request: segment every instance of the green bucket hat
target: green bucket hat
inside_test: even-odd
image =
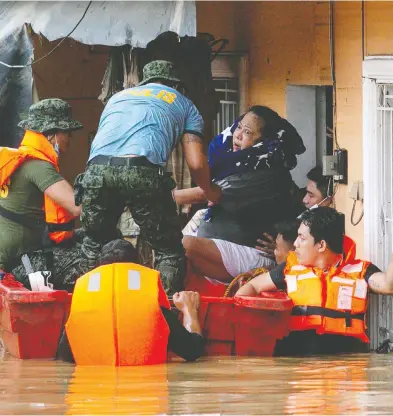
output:
[[[137,85],[144,85],[155,80],[159,79],[163,79],[176,82],[182,82],[175,66],[172,62],[161,60],[157,60],[149,63],[144,66],[143,71],[143,80]]]
[[[27,119],[21,121],[18,126],[26,130],[30,130],[41,133],[50,130],[55,129],[67,131],[77,130],[83,128],[83,125],[77,121],[72,119],[72,110],[70,105],[64,100],[56,98],[51,98],[49,99],[45,99],[33,105],[29,108],[28,117]]]

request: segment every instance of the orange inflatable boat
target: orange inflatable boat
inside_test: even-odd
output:
[[[161,324],[157,308],[165,302],[160,286],[157,282],[158,272],[144,267],[128,263],[106,266],[106,278],[101,280],[99,284],[107,285],[105,299],[97,288],[99,278],[88,277],[103,272],[96,269],[79,279],[77,284],[84,287],[89,297],[89,303],[95,302],[97,308],[105,303],[118,311],[113,314],[115,321],[97,319],[97,315],[86,313],[83,308],[84,300],[76,295],[71,307],[72,295],[64,291],[34,292],[26,289],[9,274],[0,276],[0,337],[9,353],[15,357],[24,359],[41,358],[54,358],[61,331],[67,321],[67,332],[71,342],[73,338],[85,339],[88,344],[89,337],[93,337],[100,328],[106,327],[111,334],[122,330],[121,337],[117,336],[117,345],[110,341],[101,349],[106,351],[103,361],[107,365],[127,365],[147,362],[151,364],[161,362],[166,358],[165,339],[158,340],[148,339],[149,347],[154,355],[145,354],[136,361],[126,350],[133,351],[129,344],[140,342],[148,333]],[[199,317],[206,343],[206,355],[272,356],[277,339],[281,339],[288,334],[288,323],[292,308],[292,302],[284,292],[275,292],[263,293],[258,297],[246,297],[224,298],[225,285],[213,283],[198,276],[190,275],[186,289],[199,291],[201,295]],[[153,308],[155,312],[146,321],[136,320],[135,329],[130,323],[129,315],[118,312],[131,304],[143,313]],[[146,305],[139,304],[128,289],[137,286],[141,279],[148,282]],[[81,318],[88,323],[86,331],[82,333],[72,327],[72,309],[77,312],[75,319]],[[88,365],[90,346],[78,352]],[[113,290],[116,285],[125,285],[115,296]],[[133,337],[132,333],[145,334],[138,338]],[[118,276],[127,276],[123,280]],[[88,292],[89,285],[93,290]],[[161,354],[165,350],[165,357]],[[139,278],[134,277],[139,273]]]

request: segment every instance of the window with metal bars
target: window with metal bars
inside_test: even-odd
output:
[[[382,244],[384,248],[380,254],[380,265],[387,267],[393,248],[393,84],[377,84],[377,124],[376,129],[378,158],[380,162],[378,167],[380,184],[382,190],[381,197],[381,210]]]
[[[237,78],[215,78],[214,81],[215,89],[218,95],[220,104],[220,108],[216,118],[213,123],[214,134],[219,134],[226,128],[234,123],[235,119],[239,116],[239,82]]]
[[[386,270],[393,251],[393,83],[377,83],[372,79],[366,85],[365,97],[370,97],[370,101],[364,106],[364,116],[369,123],[366,128],[366,135],[372,137],[369,144],[370,148],[364,161],[371,166],[365,166],[367,173],[366,178],[374,189],[365,199],[365,211],[367,210],[368,219],[367,232],[365,236],[370,260],[383,270]],[[389,338],[386,334],[393,333],[393,301],[392,297],[371,294],[369,301],[368,314],[368,324],[371,343],[371,349],[375,350],[382,345]],[[372,228],[370,235],[370,223]],[[372,177],[367,177],[368,173]]]

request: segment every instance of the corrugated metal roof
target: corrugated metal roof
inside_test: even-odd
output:
[[[98,44],[112,46],[127,44],[137,47],[144,47],[159,34],[169,30],[176,32],[181,36],[187,35],[196,36],[196,10],[194,1],[94,1],[91,5],[85,17],[71,37],[80,42],[91,45]],[[30,23],[34,31],[43,35],[51,41],[64,37],[71,31],[83,14],[89,2],[62,1],[56,2],[39,1],[23,2],[0,2],[0,38],[4,38],[26,23]]]

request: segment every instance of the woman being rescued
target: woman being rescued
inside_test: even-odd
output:
[[[275,262],[255,248],[256,241],[263,233],[274,231],[275,223],[294,217],[292,192],[293,184],[290,172],[297,164],[296,155],[304,153],[305,149],[302,139],[292,125],[268,107],[260,106],[253,106],[229,128],[213,139],[209,146],[209,162],[212,180],[222,188],[223,194],[220,204],[209,207],[204,213],[199,226],[194,229],[188,225],[183,231],[183,244],[192,267],[204,276],[228,283],[237,275],[259,267],[272,268]],[[207,202],[201,190],[197,187],[192,189],[174,191],[174,198],[178,204],[189,204]]]

